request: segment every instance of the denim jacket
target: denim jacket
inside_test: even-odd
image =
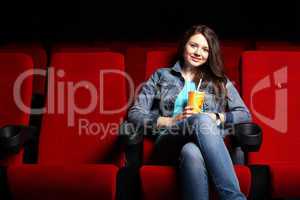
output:
[[[179,61],[171,68],[162,68],[157,70],[149,79],[142,88],[133,105],[129,110],[128,115],[128,121],[139,127],[150,126],[155,127],[158,117],[162,116],[166,117],[170,117],[173,115],[174,105],[177,96],[184,86],[184,79],[181,74],[181,67]],[[236,89],[230,80],[227,80],[226,88],[227,90],[227,98],[218,98],[213,92],[213,86],[211,81],[203,88],[201,90],[205,92],[205,99],[203,107],[204,112],[216,112],[225,114],[225,121],[224,126],[239,123],[251,121],[251,115]]]

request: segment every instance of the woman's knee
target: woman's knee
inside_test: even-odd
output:
[[[180,155],[182,165],[184,161],[184,163],[186,163],[197,166],[203,166],[203,168],[205,164],[204,159],[200,150],[196,144],[189,142],[191,143],[188,143],[183,146]]]
[[[208,140],[211,139],[214,141],[215,140],[214,137],[210,137],[212,136],[216,136],[221,138],[221,134],[220,130],[217,126],[215,121],[207,114],[203,113],[199,113],[188,118],[189,126],[189,131],[191,131],[195,134],[201,136],[199,137],[203,137],[207,138]],[[206,136],[208,136],[209,137],[204,137]]]
[[[208,126],[212,126],[214,122],[212,118],[207,114],[203,113],[199,113],[199,114],[192,115],[192,116],[188,118],[189,125],[194,126],[198,126],[198,125],[203,127]]]

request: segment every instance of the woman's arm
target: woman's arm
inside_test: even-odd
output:
[[[160,75],[159,70],[152,75],[142,88],[134,103],[134,105],[129,109],[128,114],[128,121],[134,123],[136,126],[140,127],[151,126],[156,125],[157,120],[159,116],[158,113],[156,114],[151,113],[150,111],[153,104],[154,98],[158,91],[157,83],[159,80]]]
[[[249,122],[252,120],[251,115],[248,109],[240,96],[238,92],[234,86],[231,81],[228,80],[226,86],[228,94],[228,110],[229,111],[225,112],[225,123],[232,124],[232,123],[237,124],[235,123]]]

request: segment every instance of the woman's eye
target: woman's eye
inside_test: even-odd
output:
[[[210,51],[206,48],[204,48],[203,51],[208,52]]]
[[[191,47],[196,48],[198,46],[195,44],[190,44]]]

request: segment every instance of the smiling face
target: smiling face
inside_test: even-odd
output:
[[[196,35],[191,36],[187,43],[186,43],[184,51],[184,57],[185,67],[198,67],[202,65],[207,61],[209,54],[209,46],[207,41],[205,37],[200,33],[194,34]]]

